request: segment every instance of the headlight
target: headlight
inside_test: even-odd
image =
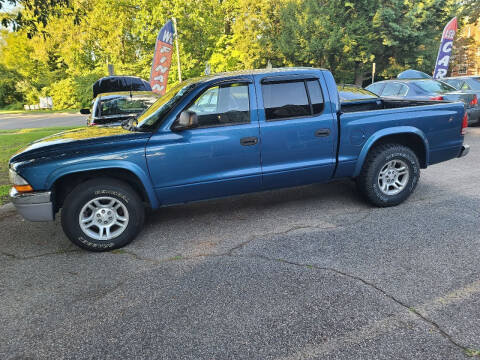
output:
[[[13,170],[9,168],[9,179],[14,188],[19,192],[28,192],[33,191],[33,189],[30,184]]]

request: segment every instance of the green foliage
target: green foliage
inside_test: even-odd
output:
[[[53,98],[54,109],[80,108],[80,104],[76,97],[76,87],[75,81],[71,78],[66,78],[66,79],[56,82],[51,85],[48,90],[48,94]]]
[[[19,150],[35,140],[66,130],[72,129],[72,127],[53,127],[49,128],[28,129],[18,130],[0,130],[0,206],[3,200],[7,200],[3,197],[7,194],[9,186],[8,173],[8,162],[11,156]]]
[[[349,0],[114,0],[64,0],[60,1],[20,0],[0,0],[0,5],[10,1],[20,5],[20,12],[10,16],[22,15],[15,32],[5,30],[0,33],[0,77],[0,106],[21,101],[37,104],[39,96],[53,95],[55,108],[89,106],[91,99],[91,84],[106,73],[107,64],[114,64],[116,74],[135,75],[148,79],[157,34],[162,25],[171,17],[175,17],[178,24],[180,57],[183,79],[202,75],[208,62],[213,72],[265,67],[269,61],[275,66],[314,66],[330,68],[339,82],[360,84],[369,79],[372,62],[376,63],[378,77],[388,78],[407,68],[413,68],[432,73],[442,29],[448,20],[461,10],[476,14],[475,1],[443,0]],[[169,86],[178,82],[176,53],[174,50],[169,78]]]
[[[7,69],[4,65],[0,64],[0,107],[4,107],[9,104],[15,104],[23,99],[23,97],[21,93],[17,91],[16,87],[16,83],[21,79],[18,73],[12,70]]]

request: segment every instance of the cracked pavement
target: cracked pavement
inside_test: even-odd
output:
[[[144,231],[130,246],[108,253],[87,253],[70,244],[62,232],[58,216],[55,223],[28,223],[16,215],[0,216],[0,359],[7,359],[341,359],[453,359],[480,358],[480,188],[480,128],[472,128],[465,140],[473,147],[468,157],[433,166],[423,171],[417,190],[407,202],[395,208],[384,209],[372,208],[360,199],[352,182],[348,180],[165,208],[150,215]]]

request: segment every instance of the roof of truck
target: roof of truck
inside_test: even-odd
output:
[[[296,73],[309,72],[317,70],[323,71],[326,70],[321,68],[305,67],[280,67],[282,68],[262,69],[256,69],[227,72],[211,74],[206,76],[202,76],[194,79],[198,82],[207,81],[218,78],[227,77],[232,77],[240,75],[251,75],[268,74],[291,73]]]

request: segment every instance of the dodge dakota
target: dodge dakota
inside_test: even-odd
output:
[[[122,127],[93,127],[70,130],[34,142],[11,158],[9,168],[12,187],[10,197],[18,212],[29,221],[54,221],[55,215],[61,209],[61,222],[65,233],[74,244],[92,251],[104,251],[121,247],[131,242],[140,231],[144,222],[146,208],[155,209],[169,205],[284,187],[290,187],[345,178],[354,178],[363,197],[375,206],[386,207],[400,204],[413,192],[419,180],[420,170],[434,164],[466,155],[470,148],[463,144],[467,121],[464,103],[373,98],[351,99],[341,102],[333,76],[328,70],[309,68],[286,68],[228,73],[188,80],[172,88],[145,112]]]

